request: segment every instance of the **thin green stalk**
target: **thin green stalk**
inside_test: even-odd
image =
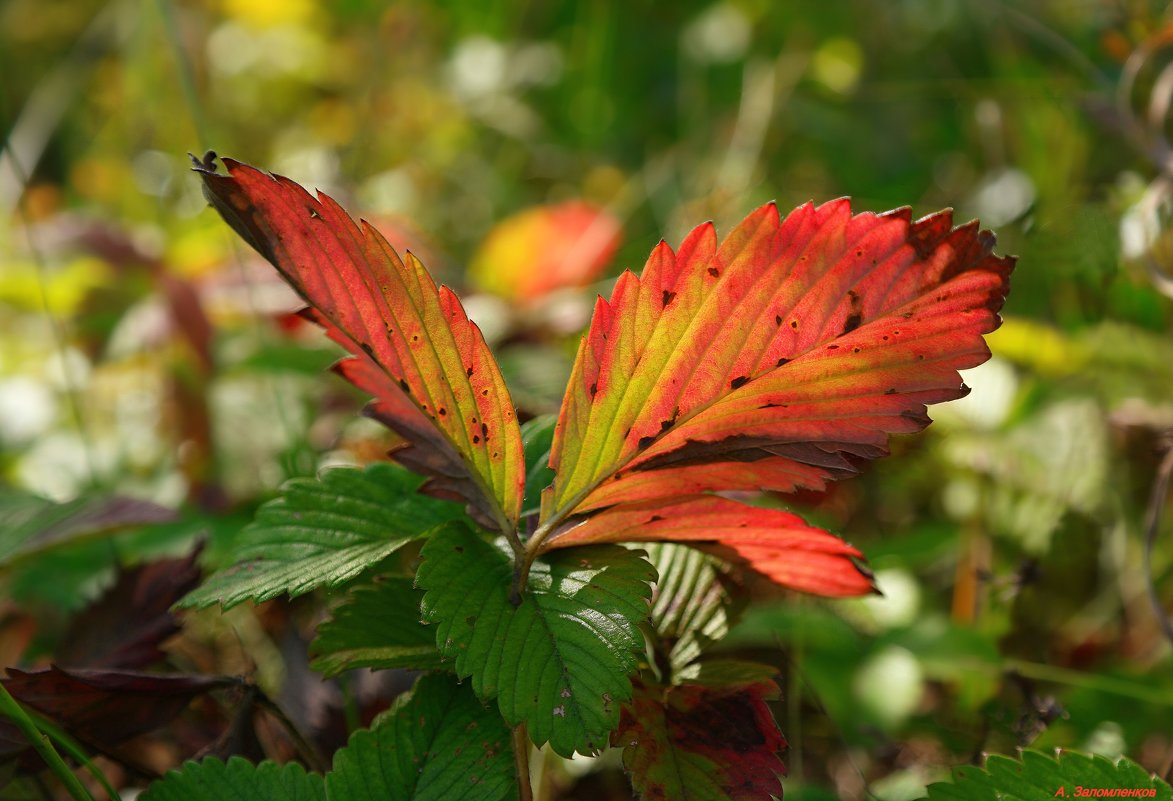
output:
[[[1173,693],[1145,686],[1132,681],[1078,671],[1051,665],[1011,659],[1005,662],[1004,668],[1016,671],[1023,676],[1031,679],[1078,687],[1134,699],[1151,704],[1173,708]]]
[[[58,778],[75,801],[96,801],[80,781],[53,746],[49,738],[39,730],[36,724],[2,684],[0,684],[0,714],[10,719],[17,727],[49,768]]]
[[[533,801],[533,791],[531,781],[529,762],[530,744],[526,725],[522,723],[512,729],[512,744],[518,781],[520,801]]]
[[[70,756],[92,776],[104,789],[111,801],[119,801],[121,795],[113,786],[105,774],[89,757],[78,743],[62,729],[50,721],[40,716],[30,715],[40,731],[52,741],[61,750]]]

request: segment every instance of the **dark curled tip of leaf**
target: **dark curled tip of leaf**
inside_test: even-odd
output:
[[[730,383],[730,388],[735,390],[739,388],[745,384],[750,380],[748,376],[740,376],[733,379]]]
[[[207,150],[201,159],[190,152],[188,154],[193,166],[194,170],[202,172],[213,173],[217,172],[216,160],[217,156],[216,152],[212,150]]]

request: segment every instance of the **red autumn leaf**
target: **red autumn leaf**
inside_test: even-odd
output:
[[[641,799],[727,799],[731,801],[768,801],[783,794],[778,775],[785,771],[778,754],[786,743],[765,701],[777,697],[777,687],[769,680],[728,687],[715,687],[692,684],[667,688],[644,684],[636,679],[633,700],[624,706],[619,727],[612,735],[611,745],[623,748],[623,762]]]
[[[582,201],[569,201],[560,204],[531,208],[506,219],[492,229],[470,264],[469,277],[481,288],[505,297],[523,300],[534,300],[558,288],[582,286],[596,278],[612,257],[620,242],[619,222],[607,212]]]
[[[238,678],[175,674],[161,675],[127,671],[99,670],[67,670],[55,666],[49,669],[27,672],[8,667],[9,678],[2,680],[5,687],[17,700],[54,720],[72,735],[85,742],[106,747],[161,727],[177,716],[197,697],[210,691],[239,684]]]
[[[965,396],[958,370],[974,367],[990,356],[982,337],[996,328],[1014,259],[994,256],[994,237],[973,223],[955,228],[947,210],[912,223],[909,210],[852,215],[846,198],[816,207],[808,203],[781,220],[773,203],[754,211],[719,246],[711,224],[696,228],[675,253],[663,242],[653,252],[641,276],[624,273],[609,302],[599,298],[592,324],[580,347],[553,440],[550,463],[557,476],[543,495],[541,532],[552,532],[545,549],[617,538],[614,529],[640,539],[684,539],[730,545],[758,569],[785,585],[840,559],[834,575],[846,575],[853,550],[845,546],[836,557],[819,545],[825,533],[770,519],[772,513],[746,508],[735,531],[721,521],[731,508],[702,492],[811,489],[854,472],[858,461],[886,455],[889,434],[916,432],[929,423],[924,406]],[[709,535],[677,522],[647,526],[653,517],[677,515],[684,507],[700,513],[714,524]],[[854,582],[839,583],[838,595]]]
[[[423,490],[438,497],[465,500],[472,516],[486,526],[512,532],[517,526],[525,477],[522,444],[513,406],[498,368],[478,328],[467,317],[457,297],[446,287],[437,287],[420,262],[410,252],[401,257],[371,225],[353,221],[332,198],[320,193],[316,198],[288,178],[272,176],[227,158],[223,160],[229,175],[216,174],[213,163],[196,163],[209,198],[225,220],[280,271],[283,277],[309,304],[306,314],[353,355],[337,364],[338,372],[375,398],[367,412],[394,430],[409,443],[393,455],[399,462],[432,478]]]
[[[620,505],[604,514],[593,516],[554,540],[559,547],[607,542],[643,542],[666,541],[690,544],[718,543],[778,583],[794,589],[826,596],[854,596],[872,591],[871,574],[856,565],[851,558],[863,559],[859,551],[836,536],[807,524],[798,516],[779,510],[758,508],[714,495],[692,495],[674,499]]]

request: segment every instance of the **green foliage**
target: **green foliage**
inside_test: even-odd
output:
[[[127,498],[98,495],[82,496],[65,503],[56,503],[29,493],[0,487],[0,568],[8,568],[19,561],[48,550],[84,541],[120,529],[174,519],[175,513],[153,503]]]
[[[971,766],[953,768],[953,783],[937,783],[928,787],[928,801],[1049,801],[1059,798],[1144,797],[1167,801],[1173,798],[1173,791],[1168,783],[1152,776],[1134,762],[1123,758],[1116,762],[1103,757],[1067,751],[1054,757],[1035,751],[1025,750],[1020,760],[992,754],[987,760],[984,769]]]
[[[284,486],[282,495],[258,509],[256,521],[247,528],[234,555],[236,564],[213,575],[204,585],[181,600],[181,606],[202,607],[220,603],[225,609],[250,599],[259,602],[282,595],[297,596],[323,586],[335,586],[348,581],[430,529],[459,515],[457,506],[415,495],[422,481],[394,465],[375,464],[363,471],[345,468],[326,471],[320,479],[293,479]]]
[[[360,667],[375,669],[432,669],[441,667],[441,657],[436,647],[434,631],[420,622],[420,603],[424,593],[413,588],[411,579],[398,576],[379,576],[370,583],[350,588],[343,603],[333,610],[331,618],[318,627],[317,636],[311,646],[312,668],[327,677]]]
[[[420,678],[409,696],[405,696],[369,730],[359,731],[335,757],[333,770],[326,778],[327,797],[331,801],[498,801],[516,795],[516,778],[508,731],[495,711],[480,704],[468,685],[457,684],[451,675],[429,674]]]
[[[255,766],[236,756],[226,763],[214,758],[189,763],[152,785],[142,797],[147,801],[220,801],[225,798],[247,801],[497,801],[512,795],[516,782],[508,732],[497,715],[480,704],[467,686],[458,685],[449,675],[429,673],[371,728],[357,731],[334,758],[333,770],[324,777],[306,771],[297,764],[280,765],[267,761]]]
[[[188,762],[179,771],[171,771],[163,780],[153,783],[141,797],[145,801],[222,801],[227,798],[236,801],[327,801],[325,783],[320,775],[306,772],[300,765],[293,763],[281,766],[269,761],[255,765],[239,757],[233,757],[226,763],[213,757],[199,762]]]
[[[532,740],[539,745],[548,741],[555,752],[564,756],[598,753],[619,720],[620,705],[632,696],[629,677],[644,639],[636,626],[647,617],[647,602],[655,572],[639,554],[617,546],[570,549],[535,562],[518,604],[511,603],[510,586],[513,569],[508,554],[456,523],[435,532],[424,547],[416,582],[427,591],[423,603],[424,619],[436,625],[436,643],[461,677],[472,676],[472,686],[484,701],[496,697],[502,715],[510,725],[527,724]]]

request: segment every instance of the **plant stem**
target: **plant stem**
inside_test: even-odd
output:
[[[36,724],[2,684],[0,684],[0,714],[8,718],[18,727],[29,743],[66,788],[72,798],[78,801],[95,801],[92,796],[65,762],[53,746],[48,737],[37,728]]]
[[[328,771],[329,767],[317,749],[301,732],[280,707],[257,688],[255,698],[257,705],[271,715],[285,730],[290,737],[296,750],[311,770],[324,774]]]
[[[30,715],[39,730],[61,750],[70,756],[89,773],[103,788],[111,801],[120,801],[121,796],[104,773],[85,753],[81,747],[65,732],[55,724],[39,716]]]
[[[529,766],[530,744],[526,725],[522,723],[512,729],[512,744],[518,781],[520,801],[533,801],[533,793]]]

